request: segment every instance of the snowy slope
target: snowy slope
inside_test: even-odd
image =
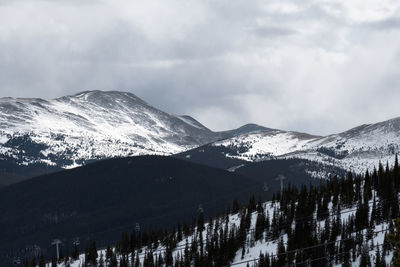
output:
[[[213,143],[212,146],[228,148],[235,152],[225,156],[249,161],[260,160],[267,160],[271,158],[285,158],[290,157],[307,159],[336,166],[357,172],[364,172],[367,168],[371,169],[378,165],[379,161],[384,163],[393,158],[394,154],[400,152],[400,118],[396,118],[391,120],[369,125],[363,125],[349,130],[345,132],[324,137],[315,136],[294,132],[290,132],[278,130],[268,130],[264,132],[245,134]]]
[[[248,231],[245,244],[245,252],[243,255],[241,249],[237,251],[235,256],[230,266],[247,267],[245,266],[257,267],[259,257],[260,253],[267,254],[274,257],[278,254],[278,244],[279,238],[282,238],[286,247],[288,239],[287,234],[280,235],[278,239],[272,239],[266,238],[266,233],[263,234],[264,237],[257,241],[254,238],[253,231]],[[371,244],[371,248],[369,248],[369,255],[371,262],[375,261],[376,249],[378,246],[382,250],[385,234],[388,233],[389,225],[385,222],[374,226],[374,233],[372,238],[367,244]],[[188,236],[178,243],[172,253],[174,258],[179,258],[179,256],[184,254],[186,244],[191,244],[195,238],[199,239],[197,234],[193,234]],[[217,218],[219,225],[227,225],[229,230],[233,228],[239,228],[240,224],[239,213],[227,215],[228,223],[225,217]],[[140,263],[142,264],[147,252],[151,250],[155,258],[159,254],[164,255],[166,248],[160,240],[157,248],[146,247],[142,247],[140,254],[139,252]],[[263,204],[265,213],[270,215],[270,224],[272,224],[273,214],[280,209],[279,202],[267,202]],[[356,205],[342,210],[340,213],[340,221],[343,223],[347,222],[350,216],[355,216],[356,210]],[[202,233],[203,239],[206,240],[207,232],[212,232],[216,221],[213,219],[211,227],[209,223],[204,223],[204,229]],[[69,262],[71,267],[76,267],[83,266],[85,259],[85,255],[81,254],[78,260]],[[257,212],[256,211],[251,214],[251,223],[250,229],[256,229]],[[315,223],[319,231],[324,229],[326,220],[319,220]],[[98,261],[106,256],[106,252],[103,248],[98,251]],[[393,256],[393,252],[389,251],[385,258],[386,262],[390,263]],[[358,254],[351,266],[359,266],[360,260],[360,256]],[[332,207],[332,203],[330,203],[329,213],[333,221],[335,212]],[[337,245],[342,244],[340,235],[333,244]],[[365,229],[359,233],[365,237],[368,231]],[[369,206],[369,213],[372,213],[372,201]],[[57,267],[65,267],[64,262]],[[342,266],[340,263],[332,265],[335,266]],[[353,237],[357,234],[353,232]]]
[[[171,154],[179,152],[216,140],[219,136],[188,116],[181,117],[170,115],[152,107],[131,93],[115,92],[89,91],[52,100],[4,98],[0,99],[0,154],[16,159],[22,164],[40,162],[67,167],[73,167],[86,161],[94,159],[134,155],[153,154]]]

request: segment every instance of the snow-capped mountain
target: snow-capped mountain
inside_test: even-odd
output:
[[[32,166],[36,164],[69,168],[95,160],[108,158],[150,154],[169,155],[185,152],[184,156],[190,160],[192,151],[202,152],[208,150],[207,158],[217,153],[220,158],[222,152],[226,158],[249,161],[267,160],[271,158],[284,158],[291,157],[307,159],[359,172],[377,165],[379,161],[385,162],[400,150],[400,118],[370,125],[363,125],[342,133],[323,137],[295,132],[272,129],[253,124],[248,124],[237,129],[221,132],[213,132],[191,117],[170,115],[151,106],[131,93],[112,91],[88,91],[51,100],[18,98],[0,98],[0,159],[20,165]]]
[[[211,147],[216,148],[228,149],[230,151],[224,154],[226,157],[250,161],[267,160],[273,158],[301,158],[336,166],[357,172],[364,172],[367,168],[371,169],[376,166],[381,162],[391,161],[395,154],[400,151],[400,118],[396,118],[390,120],[374,124],[360,126],[338,134],[329,135],[324,137],[295,132],[269,129],[261,132],[245,134],[219,141],[201,148],[203,152]],[[190,150],[185,155],[190,158]]]
[[[3,98],[0,99],[0,156],[15,160],[20,164],[26,165],[39,162],[68,168],[81,164],[86,161],[97,159],[135,155],[152,154],[167,155],[183,151],[219,139],[222,135],[211,131],[189,116],[173,116],[152,107],[131,93],[117,92],[88,91],[71,96],[67,96],[52,100]]]

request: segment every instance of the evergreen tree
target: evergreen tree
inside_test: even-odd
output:
[[[256,221],[255,230],[255,240],[257,241],[261,239],[265,229],[266,222],[265,215],[263,211],[263,210],[260,212],[258,212]]]
[[[63,253],[63,249],[60,249],[59,253],[59,257],[58,262],[61,263],[63,261],[64,257]]]
[[[284,243],[282,238],[280,238],[278,243],[278,247],[277,252],[278,258],[277,262],[278,266],[284,266],[286,264],[286,260],[285,249]]]
[[[98,267],[104,267],[105,265],[103,253],[101,251],[98,265]]]
[[[30,267],[30,264],[28,259],[26,257],[23,262],[23,267]]]
[[[39,267],[45,267],[46,265],[46,263],[42,252],[40,253],[39,262]]]
[[[393,254],[393,260],[392,258],[393,266],[396,267],[400,267],[400,218],[397,218],[395,221],[395,232],[392,234],[388,234],[387,236],[394,251]]]
[[[201,211],[198,218],[197,227],[198,231],[201,232],[204,230],[204,213]]]
[[[78,247],[77,244],[74,244],[73,246],[72,253],[71,255],[72,259],[76,261],[79,257]]]
[[[98,255],[95,241],[93,241],[89,244],[91,245],[86,249],[85,254],[85,262],[93,266],[96,266],[97,264],[97,259]]]
[[[110,260],[110,262],[108,266],[111,267],[118,267],[118,261],[116,256],[114,252]]]
[[[252,195],[249,201],[248,208],[248,213],[251,213],[256,210],[256,206],[257,208],[256,203],[255,197],[256,196]]]
[[[232,206],[232,213],[235,214],[239,212],[240,207],[239,203],[237,199],[234,199]]]
[[[379,248],[379,246],[377,246],[375,258],[375,267],[386,267],[383,264],[382,260],[381,259],[381,254]]]
[[[400,190],[400,169],[398,161],[398,154],[396,153],[395,157],[395,161],[393,169],[393,173],[394,183],[396,191],[397,192],[399,192]]]
[[[362,250],[362,252],[360,260],[360,267],[366,267],[370,266],[370,258],[368,253],[368,249],[365,245]]]
[[[139,267],[140,265],[139,250],[137,250],[136,260],[135,265],[135,267]]]

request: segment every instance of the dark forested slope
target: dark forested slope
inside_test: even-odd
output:
[[[108,160],[98,162],[74,169],[46,175],[38,177],[0,189],[0,243],[1,255],[5,256],[5,251],[27,248],[37,245],[45,250],[49,249],[52,239],[59,238],[66,244],[70,243],[75,236],[84,240],[96,239],[101,244],[111,241],[122,231],[132,229],[137,221],[144,229],[166,227],[178,221],[190,221],[197,213],[200,204],[207,214],[219,212],[227,207],[234,198],[247,199],[250,193],[255,193],[263,188],[260,184],[247,177],[226,171],[167,157],[155,156],[138,157]]]

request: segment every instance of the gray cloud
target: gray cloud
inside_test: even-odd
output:
[[[294,34],[296,33],[296,31],[289,28],[279,27],[271,27],[263,26],[265,27],[261,27],[254,29],[255,33],[261,36],[267,37],[282,36]]]
[[[222,0],[212,1],[150,0],[145,2],[118,0],[52,1],[0,0],[0,96],[40,97],[52,98],[85,90],[123,90],[133,92],[148,102],[171,113],[192,115],[211,128],[217,130],[232,128],[248,122],[254,122],[270,127],[304,131],[317,134],[338,132],[362,123],[379,121],[400,115],[397,102],[400,98],[398,66],[400,62],[399,5],[396,1],[321,1],[240,1],[228,2]]]
[[[381,30],[386,30],[384,31],[391,30],[400,30],[400,17],[392,17],[385,19],[368,23],[364,23],[363,26],[370,29]]]

